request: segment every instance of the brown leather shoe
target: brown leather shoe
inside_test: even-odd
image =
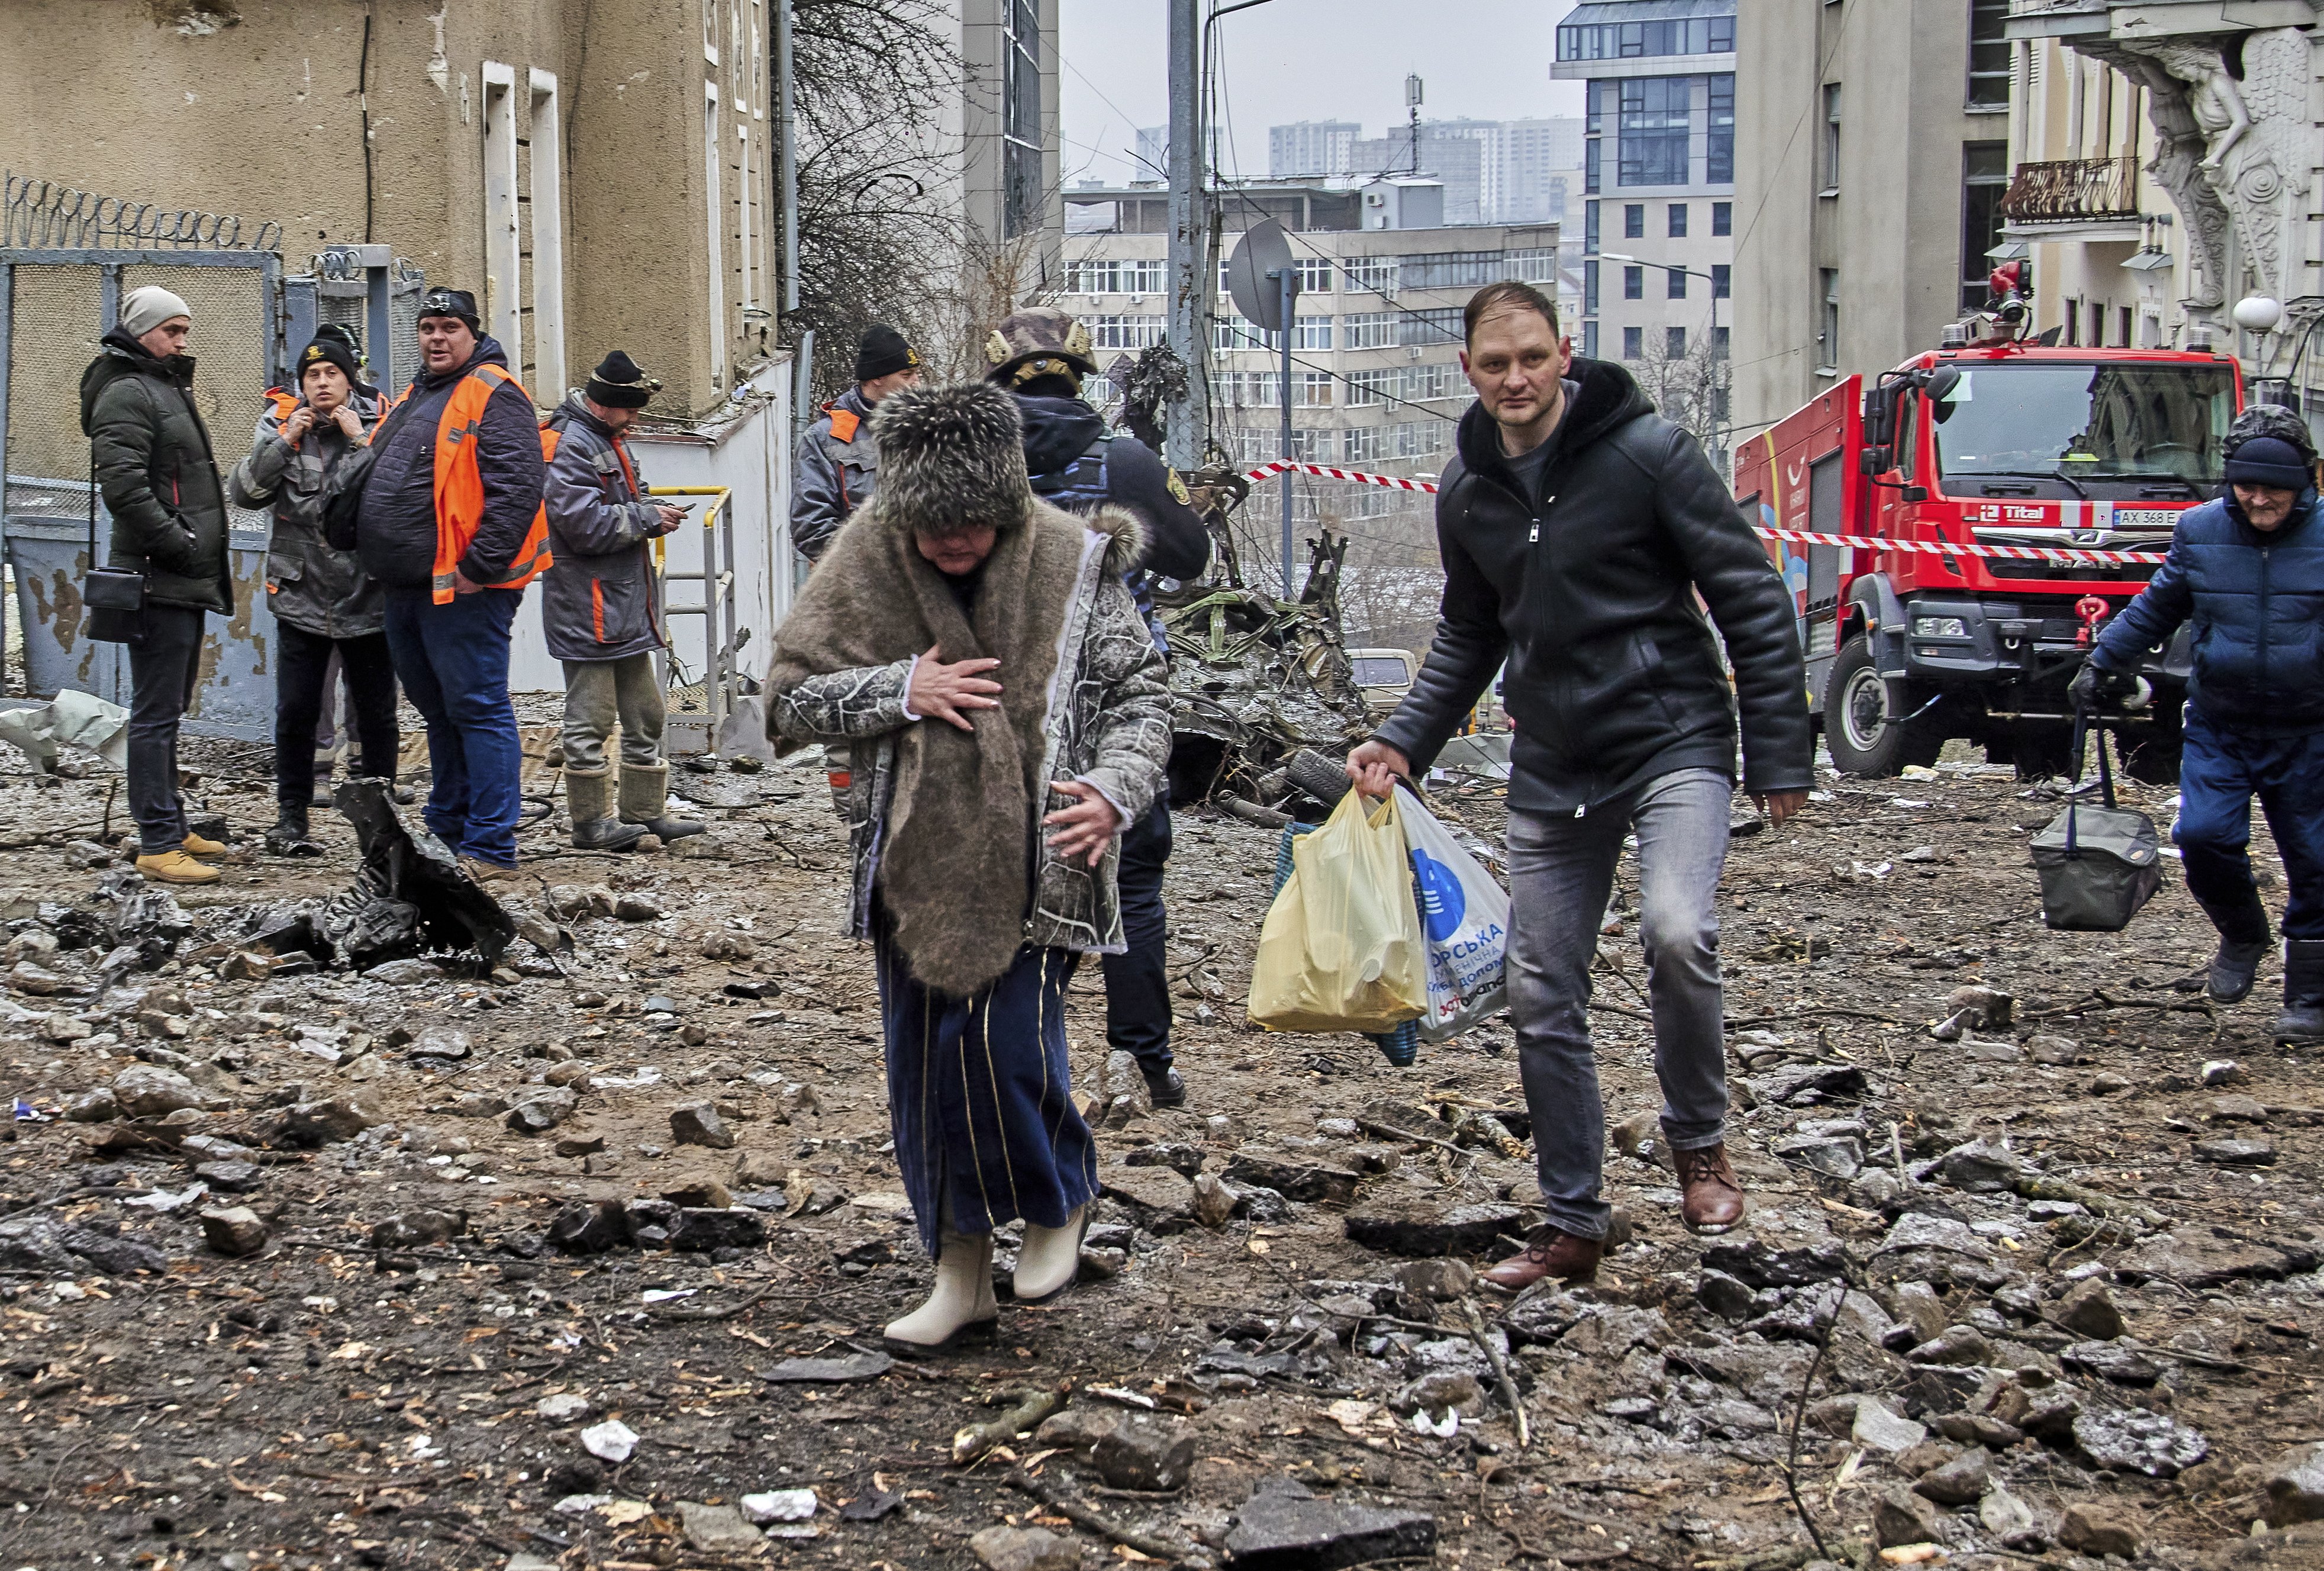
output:
[[[1670,1153],[1682,1187],[1682,1215],[1687,1228],[1699,1234],[1721,1234],[1735,1226],[1745,1215],[1746,1198],[1722,1143],[1695,1150],[1674,1150]]]
[[[1480,1280],[1508,1291],[1521,1290],[1549,1276],[1572,1283],[1592,1282],[1602,1251],[1602,1241],[1576,1235],[1550,1225],[1540,1225],[1530,1232],[1526,1249],[1480,1273]]]

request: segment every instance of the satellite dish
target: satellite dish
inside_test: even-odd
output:
[[[1279,279],[1269,279],[1267,274],[1294,268],[1294,258],[1281,223],[1268,218],[1247,230],[1227,261],[1228,291],[1242,317],[1269,333],[1285,330],[1282,292]],[[1292,289],[1296,294],[1297,280],[1295,272]]]

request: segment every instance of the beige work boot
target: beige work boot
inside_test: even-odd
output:
[[[223,876],[220,871],[198,862],[184,849],[175,849],[160,854],[139,855],[134,864],[143,876],[152,881],[180,884],[205,884],[217,882]]]
[[[478,858],[462,856],[457,858],[459,867],[472,882],[481,886],[518,883],[522,876],[519,869],[489,863]]]
[[[222,855],[229,849],[225,844],[208,839],[189,831],[181,843],[181,850],[196,856]]]
[[[1049,1228],[1028,1222],[1012,1280],[1012,1292],[1018,1303],[1029,1306],[1048,1302],[1063,1295],[1074,1283],[1077,1275],[1081,1246],[1090,1221],[1090,1208],[1086,1204],[1069,1215],[1064,1227]]]

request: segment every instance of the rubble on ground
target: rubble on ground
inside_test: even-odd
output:
[[[1679,1226],[1641,1012],[1635,864],[1624,862],[1595,979],[1616,1232],[1598,1283],[1499,1296],[1475,1279],[1541,1215],[1508,1024],[1492,1020],[1399,1071],[1356,1039],[1252,1032],[1238,1008],[1278,836],[1233,817],[1182,811],[1169,883],[1186,1108],[1157,1110],[1107,1050],[1096,966],[1066,996],[1072,1065],[1097,1134],[1100,1191],[1073,1293],[1031,1308],[1006,1294],[1020,1226],[999,1234],[1000,1339],[933,1363],[897,1362],[877,1338],[929,1281],[890,1142],[870,961],[843,939],[844,861],[820,772],[798,763],[703,777],[749,788],[691,856],[583,857],[532,827],[510,921],[543,924],[499,956],[436,947],[365,969],[243,964],[246,915],[346,892],[365,863],[351,825],[318,814],[323,858],[238,862],[220,886],[164,892],[106,867],[59,872],[52,849],[0,861],[0,1055],[16,1097],[0,1159],[0,1379],[13,1418],[0,1476],[18,1559],[204,1553],[248,1571],[343,1552],[394,1565],[589,1562],[952,1566],[1133,1561],[1314,1566],[1396,1559],[1798,1571],[1820,1557],[1789,1496],[1796,1423],[1799,1496],[1835,1559],[2096,1571],[2102,1559],[2288,1565],[2324,1519],[2324,1458],[2311,1419],[2323,1307],[2315,1058],[2273,1049],[2267,1001],[2220,1011],[2169,986],[2209,949],[2200,916],[2174,883],[2121,936],[2046,933],[2019,842],[2052,811],[2002,773],[1949,764],[1909,789],[1835,781],[1802,821],[1736,841],[1721,900],[1736,1158],[1754,1209],[1735,1233],[1697,1239]],[[97,821],[103,782],[0,783],[30,831]],[[1034,1388],[1064,1405],[965,1467],[951,1446]],[[1445,792],[1455,828],[1496,837],[1496,798]],[[267,781],[229,790],[207,788],[246,827],[272,807]],[[2273,1163],[2219,1160],[2217,1140],[2266,1141]]]

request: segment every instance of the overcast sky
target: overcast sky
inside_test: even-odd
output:
[[[1555,27],[1571,0],[1274,0],[1220,20],[1213,30],[1231,138],[1221,135],[1221,159],[1229,175],[1266,176],[1268,125],[1301,120],[1357,121],[1371,137],[1404,119],[1403,79],[1415,71],[1425,79],[1424,117],[1508,118],[1582,113],[1582,84],[1550,80]],[[1134,178],[1131,153],[1136,128],[1167,124],[1167,0],[1060,0],[1062,148],[1065,184],[1093,175],[1113,182]]]

